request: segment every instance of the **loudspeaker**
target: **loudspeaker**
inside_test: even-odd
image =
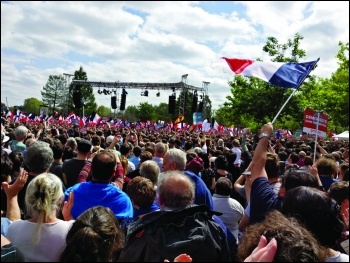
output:
[[[169,95],[168,111],[169,114],[175,114],[176,100],[176,96],[172,95],[170,97]]]
[[[117,107],[116,100],[116,96],[112,96],[111,99],[111,105],[112,109],[116,109]]]
[[[203,102],[201,102],[203,101],[199,102],[198,106],[198,110],[196,111],[201,112],[203,111]]]
[[[197,95],[194,95],[192,101],[192,113],[197,112],[198,97]]]
[[[124,93],[122,94],[121,95],[120,110],[125,110],[126,98],[126,94]]]
[[[82,95],[80,91],[74,91],[73,94],[73,102],[75,106],[76,109],[79,109],[83,107]]]

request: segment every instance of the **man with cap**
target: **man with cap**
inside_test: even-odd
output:
[[[91,155],[92,145],[90,141],[85,139],[81,139],[78,144],[77,149],[78,152],[76,157],[71,159],[66,160],[63,162],[62,169],[62,177],[66,188],[70,187],[76,184],[78,179],[79,175],[80,172],[87,162],[89,162],[88,159]]]

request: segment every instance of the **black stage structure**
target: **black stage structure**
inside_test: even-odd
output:
[[[161,83],[139,82],[104,82],[77,80],[72,80],[71,84],[72,84],[74,91],[74,87],[80,85],[89,85],[93,87],[112,89],[119,93],[119,89],[130,89],[153,90],[172,90],[174,96],[176,90],[184,91],[180,93],[179,102],[179,115],[184,115],[185,108],[186,104],[186,100],[185,95],[188,93],[185,91],[193,91],[196,94],[201,91],[202,95],[202,99],[203,105],[202,112],[205,112],[207,99],[203,99],[208,97],[209,86],[210,82],[203,81],[202,87],[198,87],[191,85],[187,85],[187,78],[188,74],[182,75],[181,82],[171,83]]]

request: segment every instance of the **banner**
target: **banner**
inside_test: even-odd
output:
[[[304,119],[303,132],[316,135],[325,138],[327,133],[328,117],[326,114],[312,110],[313,109],[306,109],[304,113]],[[318,123],[318,128],[317,126]]]
[[[193,115],[193,124],[197,125],[198,124],[202,124],[203,120],[202,119],[202,112],[194,112]]]

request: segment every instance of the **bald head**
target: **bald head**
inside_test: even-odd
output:
[[[159,197],[159,201],[161,208],[168,207],[182,208],[193,203],[195,195],[195,187],[193,183],[189,177],[180,171],[170,171],[165,173],[164,173],[161,179],[158,183]]]

